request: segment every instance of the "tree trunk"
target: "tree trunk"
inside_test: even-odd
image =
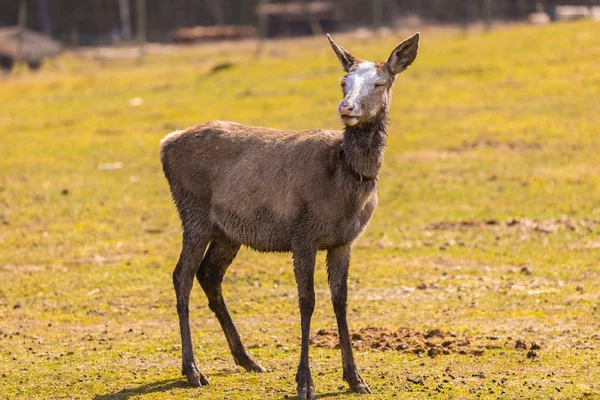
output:
[[[25,33],[27,17],[27,11],[26,0],[20,0],[19,5],[19,12],[18,16],[19,26],[18,43],[17,50],[16,61],[23,61],[25,57]]]
[[[206,2],[211,13],[213,17],[215,25],[216,25],[220,26],[225,24],[224,12],[222,6],[222,0],[206,0]]]
[[[258,43],[256,52],[257,56],[261,54],[264,46],[264,42],[267,34],[268,22],[268,16],[261,12],[258,16]],[[259,8],[266,6],[269,2],[269,0],[260,0]]]
[[[372,0],[372,10],[373,28],[374,30],[378,30],[382,27],[383,13],[383,7],[382,0]]]
[[[131,17],[129,0],[119,0],[119,11],[121,32],[121,36],[122,40],[126,41],[130,41],[132,37],[131,21]]]
[[[146,0],[137,0],[137,11],[136,9],[137,17],[137,39],[139,52],[138,55],[138,62],[143,64],[145,54],[144,47],[146,40]]]
[[[469,26],[471,22],[471,6],[470,1],[472,0],[463,0],[463,20],[462,18],[463,24],[463,31],[467,31]]]
[[[491,30],[492,22],[492,0],[483,0],[483,10],[484,22],[485,30],[487,31]]]
[[[51,20],[49,10],[49,0],[37,0],[38,17],[40,24],[41,31],[47,36],[51,36],[52,32],[51,25]]]
[[[311,16],[308,17],[309,21],[309,24],[313,35],[317,36],[318,34],[319,36],[323,34],[322,28],[320,22],[317,17]],[[305,8],[305,12],[308,16],[309,10],[308,12],[309,6],[309,2],[308,0],[304,0],[303,3]]]

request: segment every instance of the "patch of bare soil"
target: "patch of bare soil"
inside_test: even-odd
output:
[[[479,356],[484,354],[485,350],[471,341],[468,337],[458,335],[453,332],[447,332],[437,329],[421,332],[405,327],[396,330],[374,327],[366,327],[351,334],[352,347],[359,351],[372,350],[391,350],[424,354],[433,357],[454,353],[474,355]],[[329,348],[339,348],[339,339],[337,331],[332,329],[320,329],[311,340],[312,344],[318,347]]]
[[[465,141],[461,145],[448,148],[449,151],[460,152],[482,148],[491,148],[501,150],[519,151],[534,150],[538,150],[542,148],[541,144],[533,142],[526,142],[521,140],[504,142],[491,139],[479,139],[469,142]]]
[[[435,222],[429,225],[429,229],[438,230],[463,229],[507,228],[517,229],[521,231],[534,231],[544,233],[555,233],[560,230],[565,229],[577,232],[593,232],[600,224],[599,220],[586,219],[578,220],[566,217],[549,220],[535,220],[524,218],[512,218],[505,221],[495,220],[497,219],[483,220],[459,221],[447,221]]]

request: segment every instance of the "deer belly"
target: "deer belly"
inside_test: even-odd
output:
[[[235,211],[221,206],[215,206],[211,211],[211,221],[220,228],[226,236],[235,241],[259,251],[266,252],[282,252],[291,251],[291,237],[288,223],[285,219],[277,215],[267,207],[246,208],[241,211]]]

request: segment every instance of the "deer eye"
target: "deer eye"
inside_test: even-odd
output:
[[[341,87],[344,88],[346,87],[346,83],[343,79],[341,82]]]
[[[374,86],[377,87],[381,87],[385,86],[386,82],[384,81],[379,81],[375,82]]]

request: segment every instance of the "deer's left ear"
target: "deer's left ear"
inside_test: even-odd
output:
[[[405,70],[413,63],[416,58],[418,50],[420,34],[417,32],[416,34],[400,43],[392,52],[387,61],[386,64],[392,73],[399,74]]]
[[[326,35],[332,48],[336,54],[345,72],[349,72],[353,65],[357,63],[358,59],[352,55],[349,51],[340,46],[333,40],[329,34]]]

